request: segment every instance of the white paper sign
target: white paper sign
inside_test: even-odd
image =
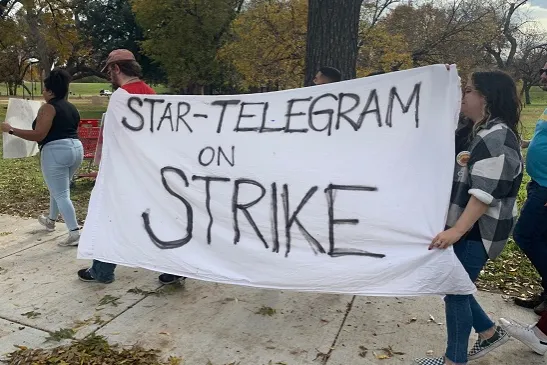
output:
[[[111,98],[106,115],[103,156],[79,247],[79,258],[95,259],[209,281],[258,287],[320,292],[391,296],[457,293],[467,295],[476,289],[452,250],[427,250],[432,238],[444,228],[449,201],[454,164],[454,134],[461,100],[457,70],[446,71],[444,64],[407,71],[308,88],[261,94],[220,96],[133,95],[116,91]]]
[[[13,127],[20,129],[32,129],[32,124],[36,117],[39,109],[43,103],[38,101],[10,98],[8,101],[8,107],[5,120]],[[3,158],[6,159],[31,157],[36,155],[39,150],[36,142],[28,141],[14,136],[7,133],[3,133]]]

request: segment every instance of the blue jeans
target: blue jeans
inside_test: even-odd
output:
[[[545,295],[547,291],[547,208],[545,205],[547,202],[547,188],[541,186],[532,180],[527,187],[527,199],[523,207],[513,235],[516,242],[532,263],[542,278],[543,294]]]
[[[70,182],[73,176],[83,161],[83,146],[79,139],[63,139],[50,142],[43,146],[41,153],[41,167],[44,179],[50,193],[50,206],[49,219],[56,221],[60,212],[66,224],[69,231],[78,229],[78,225],[74,207],[70,197]]]
[[[97,260],[93,260],[92,266],[89,270],[93,278],[100,282],[110,282],[114,280],[114,272],[117,265],[116,264],[108,263]],[[172,275],[178,278],[181,276]]]
[[[445,295],[445,304],[447,328],[448,337],[447,342],[447,347],[445,356],[454,363],[466,364],[468,353],[468,343],[472,327],[478,333],[483,332],[495,326],[494,324],[480,306],[473,295]],[[487,253],[482,242],[462,239],[454,245],[455,252],[472,281],[475,282],[488,259]]]
[[[114,272],[117,264],[108,263],[97,260],[93,260],[92,266],[89,270],[91,274],[97,281],[102,282],[109,282],[114,280]]]

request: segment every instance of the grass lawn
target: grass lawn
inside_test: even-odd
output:
[[[112,86],[109,82],[103,83],[79,83],[75,82],[70,84],[70,89],[71,95],[76,96],[98,96],[100,91],[104,89],[112,90]],[[169,91],[169,88],[163,85],[153,85],[154,90],[159,94],[165,93]],[[35,89],[34,94],[35,99],[41,99],[40,83],[34,82]],[[7,96],[7,91],[5,83],[0,83],[0,96]],[[18,88],[17,94],[20,98],[23,94],[23,89],[20,85]],[[25,82],[25,84],[30,91],[31,88],[31,82]],[[26,90],[25,92],[25,96],[28,96]]]
[[[33,158],[13,160],[2,160],[0,147],[0,213],[16,215],[33,218],[43,212],[47,212],[49,205],[49,196],[41,175],[38,157]],[[479,280],[478,285],[482,289],[501,292],[512,295],[526,295],[540,290],[539,277],[528,260],[513,242],[509,242],[501,257],[488,263]],[[533,104],[524,108],[522,115],[524,138],[528,139],[532,136],[536,120],[547,106],[547,93],[535,87],[532,91]],[[80,222],[84,221],[87,211],[88,202],[93,183],[88,180],[78,180],[75,187],[72,191],[72,196]],[[106,108],[106,98],[104,105],[92,105],[90,98],[73,98],[72,100],[80,111],[82,118],[99,118]],[[525,176],[525,182],[521,187],[518,204],[522,205],[525,198],[525,183],[529,181],[529,177]],[[0,121],[4,118],[6,111],[2,105],[0,109]],[[86,84],[100,89],[102,84]],[[93,91],[90,86],[86,92]]]

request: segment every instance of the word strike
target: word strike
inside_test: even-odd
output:
[[[271,247],[258,227],[249,209],[259,203],[267,195],[267,189],[260,183],[254,180],[242,178],[233,180],[225,177],[199,176],[193,175],[191,181],[203,181],[205,185],[205,204],[209,217],[209,222],[207,230],[207,243],[211,245],[211,230],[215,221],[210,206],[212,193],[211,188],[213,183],[233,183],[233,190],[231,206],[234,235],[233,242],[236,246],[241,238],[239,223],[241,216],[245,217],[266,249],[271,248],[272,252],[279,253],[280,247],[280,230],[284,232],[285,250],[285,257],[288,257],[291,250],[291,233],[293,228],[297,227],[306,239],[314,253],[328,254],[332,257],[338,257],[352,255],[382,258],[386,255],[354,249],[337,248],[334,232],[335,225],[347,224],[356,225],[360,222],[356,219],[343,219],[334,217],[334,196],[336,191],[377,192],[377,187],[354,185],[330,185],[323,190],[327,200],[327,206],[329,237],[328,249],[315,239],[299,220],[299,215],[304,207],[314,196],[319,190],[318,186],[311,187],[295,208],[289,205],[290,188],[286,183],[280,187],[275,182],[271,184],[270,196],[271,224],[273,240]],[[190,183],[186,174],[180,169],[168,166],[161,169],[162,184],[167,192],[182,202],[185,207],[187,218],[186,235],[182,238],[170,241],[160,240],[152,228],[150,216],[152,214],[148,210],[142,213],[144,227],[153,243],[161,249],[170,249],[182,247],[192,240],[194,228],[194,209],[187,199],[173,190],[167,181],[166,174],[173,173],[181,179],[185,187],[189,187]],[[260,194],[253,201],[240,202],[240,192],[242,185],[254,185],[260,189]],[[282,223],[279,222],[279,210],[282,210]],[[278,191],[281,187],[281,203],[278,203],[279,196]]]

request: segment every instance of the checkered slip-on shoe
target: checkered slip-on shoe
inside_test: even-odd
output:
[[[445,363],[444,357],[426,357],[428,358],[423,358],[415,359],[414,362],[415,365],[444,365]]]
[[[505,330],[499,326],[498,326],[494,335],[491,339],[486,340],[482,340],[479,338],[475,343],[473,347],[468,354],[468,361],[476,360],[486,355],[495,349],[506,343],[509,339],[509,336]]]

